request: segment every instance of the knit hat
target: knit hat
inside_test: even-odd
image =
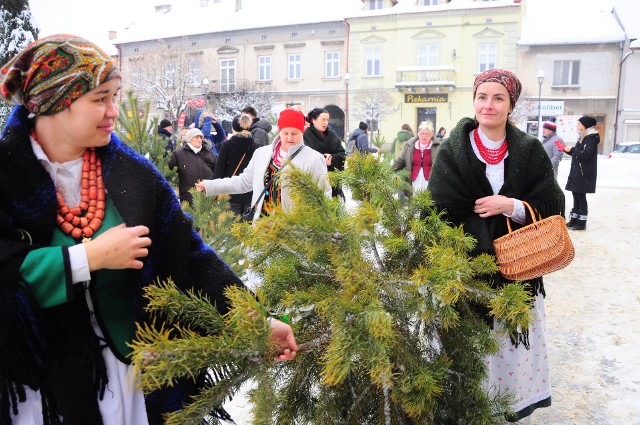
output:
[[[79,37],[66,34],[60,34],[43,38],[32,43],[14,57],[0,69],[0,96],[10,103],[24,105],[31,115],[53,115],[67,108],[77,99],[107,81],[120,77],[116,64],[109,55],[92,42]]]
[[[200,129],[196,128],[195,128],[188,130],[185,137],[185,141],[188,143],[190,142],[192,138],[198,135],[203,136],[203,134]]]
[[[171,121],[170,121],[167,119],[163,119],[162,121],[161,119],[160,126],[162,128],[166,128],[173,125],[172,124]]]
[[[556,119],[552,117],[547,121],[544,123],[543,128],[546,129],[556,132],[557,127],[555,123]]]
[[[510,71],[503,69],[490,69],[478,75],[475,80],[473,88],[473,99],[475,99],[477,88],[482,84],[488,82],[493,82],[501,84],[507,89],[510,99],[511,107],[514,107],[521,93],[522,85],[518,78]]]
[[[360,122],[359,125],[359,129],[365,131],[368,129],[368,124],[364,122]]]
[[[586,128],[588,128],[596,126],[597,122],[595,118],[590,116],[585,115],[578,119],[578,121]]]
[[[279,130],[283,130],[285,128],[295,128],[303,132],[305,128],[305,119],[304,115],[300,111],[293,109],[284,109],[280,114],[278,120],[278,124]]]

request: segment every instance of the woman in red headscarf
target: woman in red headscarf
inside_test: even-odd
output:
[[[551,163],[540,142],[521,131],[509,122],[509,115],[513,110],[521,91],[521,83],[513,73],[502,69],[492,69],[477,76],[473,88],[474,118],[463,118],[451,132],[447,142],[442,144],[430,176],[429,189],[437,207],[445,213],[445,218],[455,225],[462,225],[465,232],[476,239],[477,243],[471,254],[476,256],[484,252],[494,256],[493,240],[508,233],[506,217],[522,226],[530,220],[522,201],[526,202],[543,217],[564,213],[565,201],[563,193],[555,179]],[[514,413],[506,418],[510,421],[515,421],[532,413],[536,408],[549,406],[551,402],[550,379],[545,334],[544,287],[542,277],[524,282],[529,285],[532,297],[532,325],[511,338],[500,333],[501,324],[492,320],[487,311],[478,311],[486,318],[500,345],[499,352],[485,359],[487,371],[487,387],[515,395],[511,408]],[[479,277],[495,288],[499,288],[511,281],[497,273]]]

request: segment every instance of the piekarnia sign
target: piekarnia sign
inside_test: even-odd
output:
[[[405,94],[405,103],[444,103],[448,102],[448,93],[442,94]]]

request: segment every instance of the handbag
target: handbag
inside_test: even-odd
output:
[[[571,263],[575,255],[575,250],[569,235],[564,218],[559,215],[554,215],[544,219],[540,217],[536,218],[534,211],[528,203],[523,201],[531,215],[534,222],[512,232],[509,216],[507,218],[508,234],[494,240],[494,247],[501,274],[506,278],[512,280],[529,280],[564,268]]]
[[[300,149],[293,154],[290,158],[289,161],[284,163],[278,172],[273,174],[266,184],[256,202],[249,208],[242,213],[240,220],[242,222],[249,222],[253,221],[253,220],[257,206],[260,202],[265,194],[267,190],[270,186],[277,173],[281,172],[288,163],[292,161],[297,154],[302,151],[305,146],[306,145],[302,145]]]

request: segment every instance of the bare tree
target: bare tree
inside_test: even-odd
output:
[[[262,116],[268,116],[272,106],[275,102],[277,97],[275,92],[262,89],[256,89],[247,85],[234,92],[217,94],[216,97],[216,104],[215,115],[223,120],[232,121],[233,117],[241,112],[245,107],[250,106],[254,107]]]
[[[374,91],[364,91],[357,94],[355,98],[355,108],[356,116],[365,121],[374,124],[372,130],[376,130],[377,126],[377,123],[381,121],[385,115],[395,112],[397,108],[394,105],[392,97],[386,92],[372,90]]]
[[[190,40],[186,37],[181,40],[169,43],[160,39],[155,46],[141,51],[139,56],[129,58],[123,65],[125,77],[126,89],[132,89],[141,100],[150,102],[158,108],[164,110],[166,115],[175,125],[179,117],[186,109],[189,102],[204,95],[202,84],[202,70],[206,65],[202,50],[192,50]]]
[[[536,115],[538,114],[537,110],[538,104],[537,99],[533,99],[530,94],[525,88],[522,92],[513,110],[509,116],[509,120],[514,123],[519,124],[526,123],[529,116]]]

